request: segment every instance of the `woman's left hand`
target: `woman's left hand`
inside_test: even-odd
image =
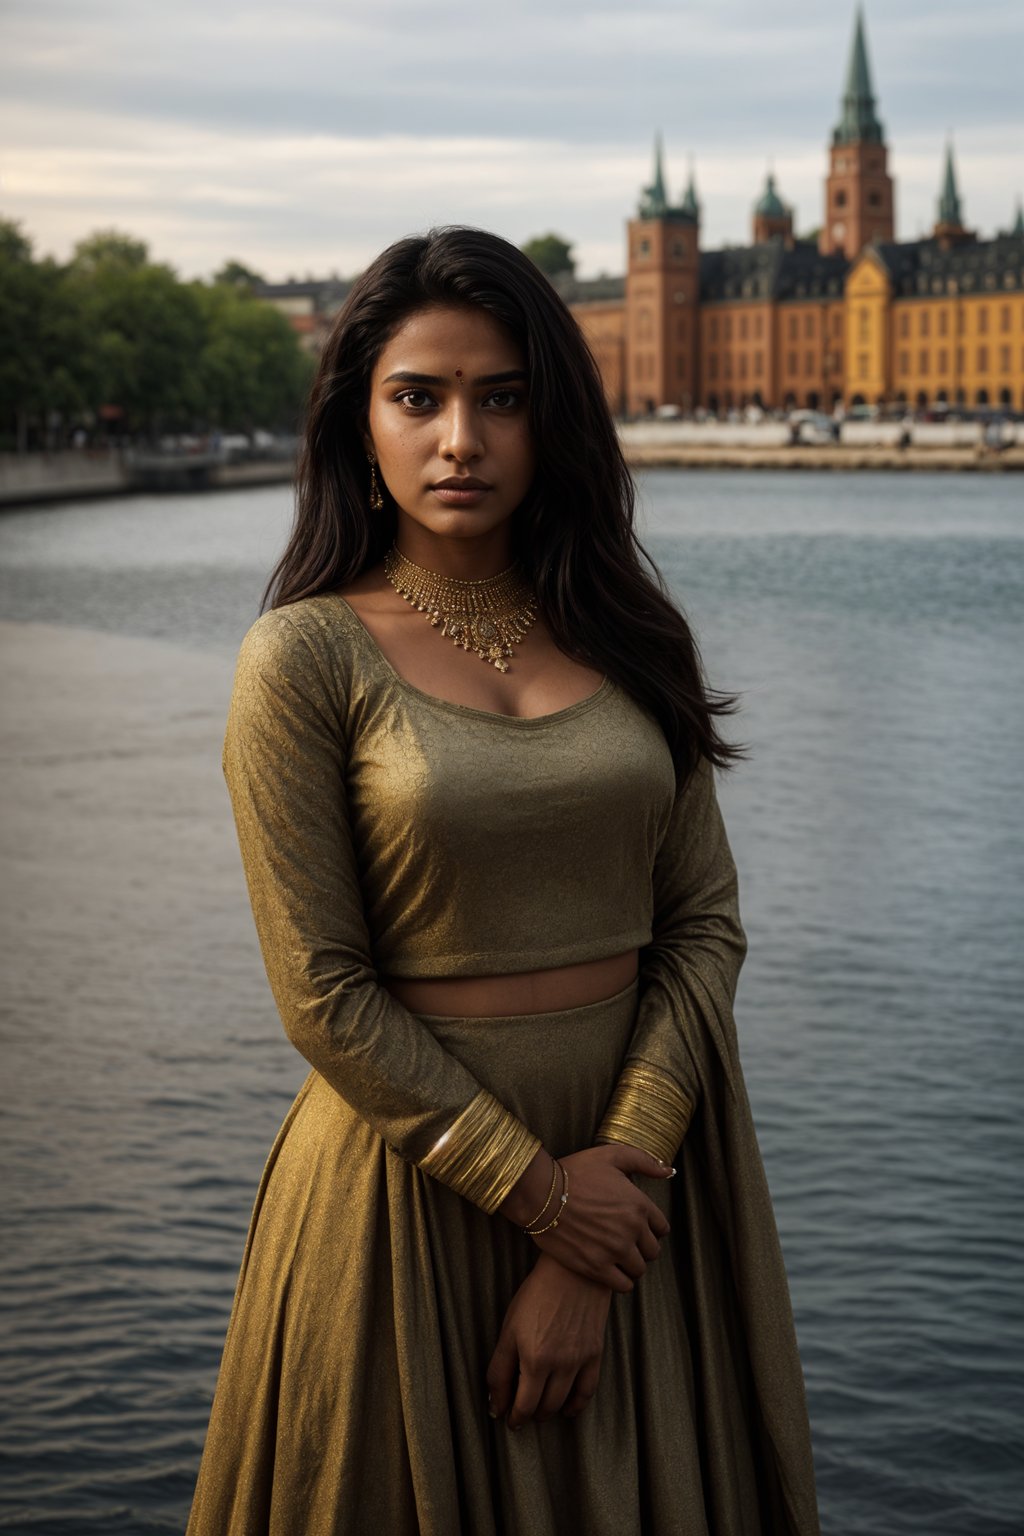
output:
[[[508,1413],[508,1428],[516,1429],[531,1419],[544,1422],[560,1411],[569,1418],[579,1415],[597,1388],[612,1290],[569,1270],[543,1252],[510,1303],[486,1377],[491,1415],[498,1418]]]

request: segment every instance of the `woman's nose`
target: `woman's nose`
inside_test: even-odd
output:
[[[468,462],[481,456],[483,448],[478,417],[472,401],[455,399],[442,417],[442,433],[440,445],[441,457],[462,462]]]

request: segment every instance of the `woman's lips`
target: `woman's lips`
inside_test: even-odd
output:
[[[489,493],[490,487],[478,483],[472,486],[460,487],[449,484],[443,484],[432,487],[433,494],[440,500],[448,505],[462,507],[470,507],[478,505]]]

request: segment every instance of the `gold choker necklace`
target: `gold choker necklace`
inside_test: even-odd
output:
[[[384,573],[396,592],[419,611],[427,613],[431,626],[440,626],[444,635],[504,673],[508,668],[513,646],[523,640],[537,616],[537,604],[517,562],[493,577],[477,580],[461,580],[430,571],[410,562],[394,544],[384,557]]]

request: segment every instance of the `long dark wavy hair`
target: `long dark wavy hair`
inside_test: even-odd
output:
[[[537,457],[532,487],[513,516],[513,543],[556,644],[565,654],[607,675],[657,717],[679,772],[685,776],[702,756],[724,768],[744,752],[721,738],[717,719],[736,710],[736,698],[709,689],[693,633],[635,532],[635,494],[594,359],[571,313],[546,278],[524,254],[502,238],[474,228],[446,227],[400,240],[386,249],[355,282],[326,342],[311,392],[298,474],[296,517],[289,541],[264,593],[264,606],[278,607],[343,587],[382,558],[396,536],[396,509],[388,494],[379,513],[369,507],[369,465],[363,439],[373,367],[385,343],[411,314],[428,306],[475,306],[502,322],[527,358],[528,417]]]

